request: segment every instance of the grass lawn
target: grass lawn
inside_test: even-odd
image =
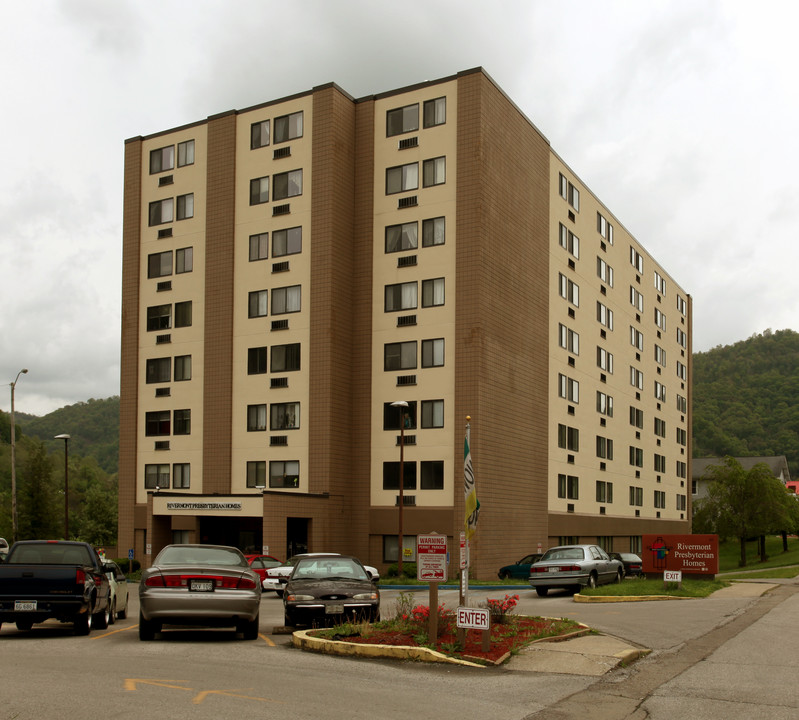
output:
[[[758,541],[746,542],[746,564],[745,568],[740,567],[740,544],[738,540],[729,540],[720,544],[719,553],[719,573],[734,572],[744,570],[757,570],[792,565],[799,565],[799,537],[788,537],[788,552],[783,552],[782,538],[778,536],[767,536],[765,545],[768,558],[764,564],[760,562]]]
[[[593,589],[584,588],[580,591],[580,595],[591,596],[647,596],[651,595],[699,598],[708,596],[714,592],[730,584],[727,580],[695,580],[684,577],[681,589],[674,583],[669,583],[666,588],[662,579],[629,578],[618,584],[603,585]]]

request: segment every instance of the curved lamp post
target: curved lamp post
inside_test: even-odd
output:
[[[404,431],[406,414],[408,406],[408,402],[404,401],[391,402],[392,407],[398,407],[400,415],[400,458],[399,473],[398,518],[398,577],[403,578],[403,513],[404,497],[403,493],[404,489]]]
[[[68,473],[68,443],[71,438],[70,434],[61,434],[54,436],[54,439],[65,440],[65,475],[64,508],[64,539],[69,541],[69,517],[68,502],[69,496]]]
[[[17,541],[18,529],[17,503],[16,480],[15,453],[15,437],[16,433],[15,418],[15,408],[14,404],[15,388],[21,374],[28,374],[28,368],[24,368],[18,372],[14,381],[10,383],[11,393],[11,410],[10,414],[11,430],[11,479],[12,501],[12,537],[13,541]]]

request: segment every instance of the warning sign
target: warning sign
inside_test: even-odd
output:
[[[417,580],[431,582],[443,582],[447,580],[447,537],[439,534],[417,535]]]

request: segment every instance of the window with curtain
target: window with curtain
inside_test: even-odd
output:
[[[430,279],[422,281],[422,307],[427,307],[440,306],[444,305],[444,300],[445,278],[440,278]]]

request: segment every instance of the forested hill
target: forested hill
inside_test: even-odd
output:
[[[799,333],[789,330],[767,331],[746,340],[694,355],[693,409],[694,457],[786,455],[793,478],[799,478]],[[70,451],[83,456],[93,455],[105,472],[116,473],[118,463],[119,398],[92,400],[61,408],[40,418],[17,412],[17,423],[25,435],[38,436],[51,448],[60,447],[60,442],[52,439],[55,434],[66,433],[71,434]],[[0,435],[4,441],[8,440],[8,417],[0,413]]]
[[[786,455],[792,478],[799,478],[799,333],[790,330],[768,331],[729,346],[719,346],[707,352],[695,354],[693,358],[693,409],[694,457],[723,456],[753,456]]]

